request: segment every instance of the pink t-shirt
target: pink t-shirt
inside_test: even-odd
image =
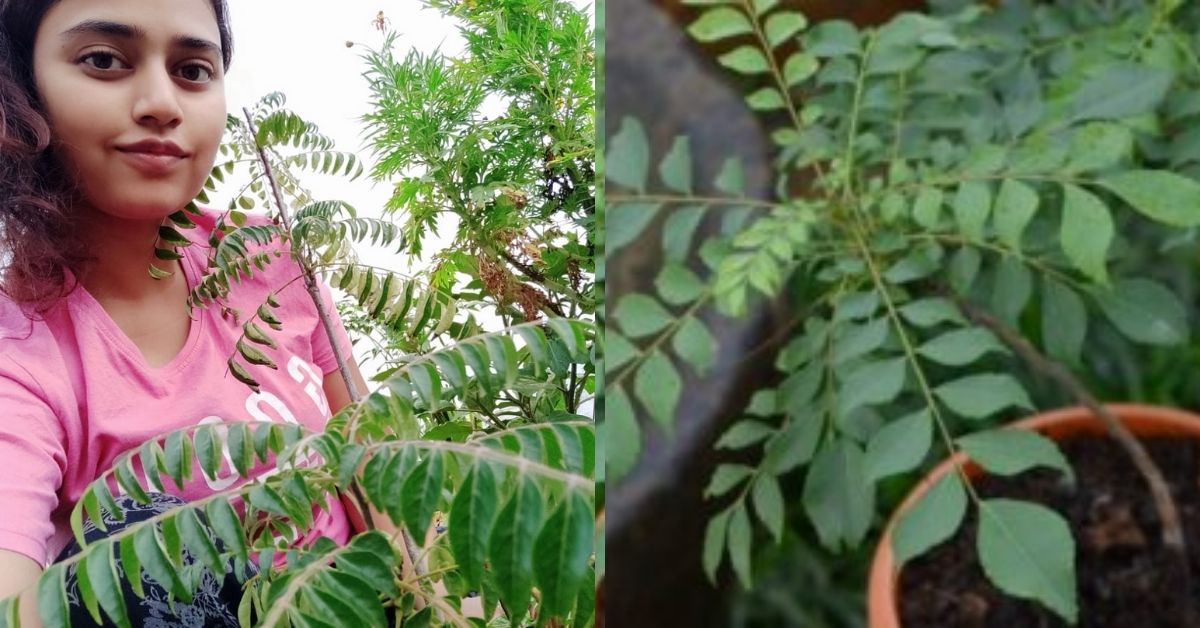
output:
[[[109,468],[118,455],[166,432],[199,424],[232,421],[264,421],[299,424],[319,432],[331,414],[323,388],[323,376],[338,369],[331,345],[302,280],[287,283],[301,272],[277,241],[266,247],[251,245],[250,252],[280,248],[286,253],[244,282],[232,284],[227,303],[242,313],[241,324],[251,317],[270,291],[278,290],[276,316],[283,321],[283,332],[259,324],[278,344],[278,349],[253,344],[274,360],[280,369],[248,365],[250,374],[262,385],[258,394],[231,376],[226,363],[243,329],[216,306],[195,310],[186,343],[177,356],[159,368],[149,368],[140,352],[93,297],[81,286],[38,321],[27,320],[16,304],[0,295],[0,498],[0,549],[16,551],[47,566],[70,540],[69,514],[89,483]],[[205,209],[196,229],[183,232],[195,243],[180,250],[186,259],[180,261],[190,289],[199,282],[209,250],[207,236],[220,212]],[[181,492],[170,479],[164,479],[165,490],[190,501],[240,484],[227,458],[216,478],[207,478],[196,465],[190,482]],[[316,520],[305,541],[323,535],[343,544],[351,534],[346,512],[336,499],[314,510]],[[342,355],[351,357],[351,342],[334,308],[329,287],[321,280],[321,293],[331,313]],[[266,215],[250,213],[250,224],[269,224]]]

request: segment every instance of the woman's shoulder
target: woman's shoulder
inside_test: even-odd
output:
[[[0,356],[13,355],[18,347],[53,341],[53,333],[50,328],[53,321],[58,318],[60,309],[64,307],[69,296],[65,296],[43,313],[38,313],[33,305],[19,303],[0,292]]]
[[[32,374],[34,373],[62,374],[65,369],[55,331],[61,316],[59,306],[54,307],[44,314],[35,314],[30,306],[23,306],[0,294],[0,381],[4,384],[15,384],[32,389],[39,389],[48,383]]]

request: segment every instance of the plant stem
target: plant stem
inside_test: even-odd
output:
[[[968,318],[992,331],[1011,347],[1036,371],[1052,379],[1067,391],[1080,403],[1092,411],[1105,425],[1109,433],[1126,452],[1147,483],[1161,523],[1161,542],[1181,570],[1183,594],[1181,600],[1185,605],[1185,612],[1190,619],[1195,619],[1195,607],[1190,598],[1190,571],[1179,511],[1161,470],[1149,455],[1144,446],[1122,422],[1116,418],[1109,408],[1100,403],[1066,367],[1042,354],[1021,334],[988,312],[957,295],[950,295]]]
[[[313,271],[298,253],[296,259],[302,270],[305,287],[313,301],[332,348],[340,373],[344,380],[351,402],[358,403],[362,397],[350,372],[346,357],[342,355],[329,312],[322,299]],[[285,231],[290,234],[291,230],[287,206],[284,201],[264,148],[255,141],[260,161],[273,193]],[[251,138],[257,138],[257,133],[249,109],[243,108],[243,110]]]

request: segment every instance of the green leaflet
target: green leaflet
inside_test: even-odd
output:
[[[940,297],[932,297],[911,302],[899,308],[899,314],[908,322],[919,327],[930,327],[945,322],[951,322],[964,325],[965,320],[955,305],[950,300]]]
[[[120,461],[114,465],[113,470],[115,476],[122,491],[128,494],[140,503],[145,504],[150,502],[150,498],[136,477],[131,467],[133,461],[132,457],[125,460]]]
[[[693,189],[692,178],[692,168],[689,137],[684,136],[675,137],[673,145],[660,164],[659,169],[660,176],[664,184],[669,188],[677,192],[690,195]]]
[[[593,528],[593,507],[578,492],[569,491],[545,524],[534,543],[534,566],[535,580],[542,594],[542,612],[547,616],[565,617],[573,608],[580,586],[592,587],[595,583],[583,582],[592,548]]]
[[[206,507],[207,520],[212,528],[228,549],[245,559],[247,554],[247,546],[245,536],[240,520],[228,502],[218,499],[210,501]]]
[[[732,196],[739,197],[745,194],[745,190],[744,169],[741,160],[736,157],[731,157],[723,162],[721,169],[714,180],[714,187],[720,191]]]
[[[1108,282],[1106,263],[1107,252],[1115,231],[1113,221],[1108,209],[1097,197],[1081,188],[1071,184],[1064,184],[1064,213],[1060,233],[1060,239],[1064,252],[1076,267],[1098,283],[1103,284]]]
[[[91,581],[91,576],[89,572],[86,568],[86,563],[78,567],[75,572],[79,593],[79,597],[92,620],[99,625],[102,622],[100,609],[96,593]],[[101,555],[99,559],[103,560],[105,556]]]
[[[342,608],[349,608],[352,614],[352,620],[356,625],[371,626],[386,625],[382,607],[372,588],[362,580],[348,573],[332,570],[319,571],[310,591],[325,595],[324,600],[337,600],[343,603],[337,606],[338,611],[334,616],[343,620],[347,619]]]
[[[1035,467],[1044,466],[1061,471],[1073,483],[1073,472],[1067,461],[1053,440],[1032,431],[1015,429],[995,429],[969,434],[956,440],[958,444],[972,460],[991,473],[1001,475],[1014,475]]]
[[[302,626],[325,625],[335,625],[340,621],[345,621],[352,618],[356,623],[373,621],[369,611],[364,612],[363,605],[352,605],[341,597],[320,586],[319,582],[304,589],[303,598],[306,603],[306,608],[302,611],[297,611],[293,621]],[[359,596],[364,596],[367,592],[357,585],[352,591]]]
[[[239,340],[236,345],[237,350],[245,360],[251,364],[266,366],[274,370],[278,370],[278,365],[261,351]]]
[[[1111,65],[1083,84],[1074,94],[1071,100],[1070,121],[1117,119],[1147,113],[1154,110],[1162,101],[1170,85],[1172,78],[1170,71],[1152,66],[1123,63]]]
[[[460,567],[464,579],[468,585],[477,590],[482,590],[484,575],[484,565],[488,552],[489,534],[498,509],[499,495],[495,478],[490,468],[485,464],[476,462],[460,485],[450,508],[449,540],[456,562]]]
[[[192,592],[186,588],[177,569],[170,561],[157,529],[152,526],[140,527],[134,534],[134,546],[146,571],[154,580],[181,600],[189,603],[192,598]]]
[[[780,4],[780,0],[753,0],[755,14],[760,17],[767,13]]]
[[[739,501],[732,512],[727,532],[727,542],[732,566],[737,577],[742,586],[748,589],[752,586],[751,553],[752,530],[748,513],[744,501]]]
[[[717,59],[718,63],[739,73],[749,75],[767,73],[770,69],[769,62],[763,52],[752,46],[742,46],[732,51],[721,55]]]
[[[960,249],[951,259],[949,271],[949,282],[952,289],[960,295],[968,295],[979,274],[982,263],[982,257],[977,249],[968,246]]]
[[[925,494],[900,516],[892,535],[892,547],[897,565],[902,565],[913,558],[920,556],[936,545],[950,538],[961,524],[966,512],[967,496],[958,474],[952,471],[945,474]]]
[[[605,243],[605,255],[612,255],[639,237],[646,229],[658,214],[662,206],[657,203],[622,203],[614,202],[608,210],[607,229]]]
[[[808,462],[815,452],[825,421],[823,413],[811,412],[793,416],[782,430],[771,437],[766,444],[762,467],[765,471],[780,475]]]
[[[932,444],[933,426],[932,416],[927,409],[913,413],[889,423],[877,431],[872,437],[867,446],[864,463],[864,474],[867,482],[874,482],[891,475],[911,470],[921,463],[929,451]]]
[[[940,248],[928,247],[921,247],[911,252],[887,269],[882,276],[889,282],[895,284],[902,284],[924,279],[928,277],[941,269],[941,260],[942,252]]]
[[[490,563],[495,575],[501,599],[510,611],[510,620],[519,626],[524,618],[533,585],[533,559],[535,538],[542,527],[543,509],[542,497],[536,483],[528,477],[521,477],[514,484],[511,496],[497,517],[489,539]]]
[[[992,198],[992,192],[987,183],[976,181],[968,181],[960,185],[953,201],[955,218],[960,230],[968,239],[981,242],[984,238],[984,229],[991,212]]]
[[[923,344],[917,348],[917,353],[932,361],[949,366],[964,366],[975,362],[985,354],[991,352],[1006,353],[1007,351],[993,333],[983,328],[967,328],[948,332]]]
[[[393,596],[397,591],[392,572],[395,562],[395,550],[383,533],[376,531],[362,534],[354,538],[350,544],[351,550],[343,552],[338,559],[338,568],[369,584],[374,590]]]
[[[209,425],[204,425],[197,429],[193,436],[195,444],[195,454],[204,476],[210,480],[214,480],[217,476],[221,461],[221,452],[222,442],[216,431],[216,427]],[[184,465],[188,465],[187,459],[180,461]]]
[[[65,568],[61,565],[51,565],[40,578],[37,585],[37,599],[39,616],[45,626],[67,626],[70,609],[66,595],[65,576]]]
[[[849,294],[838,302],[834,317],[834,322],[840,322],[844,320],[857,320],[872,317],[881,305],[881,299],[878,292],[873,290]]]
[[[768,16],[764,24],[764,33],[768,42],[771,47],[777,47],[807,27],[808,22],[805,16],[801,13],[793,11],[780,11]]]
[[[118,552],[121,567],[124,572],[126,581],[133,592],[139,597],[145,597],[142,575],[141,561],[137,554],[133,536],[126,536],[120,540]]]
[[[977,548],[983,569],[992,582],[1009,594],[1036,600],[1054,611],[1073,624],[1077,615],[1075,584],[1075,544],[1066,521],[1058,514],[1038,504],[1004,499],[990,499],[980,502],[979,528],[977,538]]]
[[[838,399],[838,412],[840,416],[846,416],[859,407],[890,402],[900,393],[906,377],[907,363],[905,358],[894,359],[865,363],[850,372],[844,379],[841,387],[842,391]]]
[[[681,378],[670,359],[663,351],[656,349],[644,360],[634,379],[634,393],[652,419],[663,429],[670,432],[673,427],[676,409],[682,394],[683,383]]]
[[[444,481],[444,464],[442,452],[434,450],[426,451],[426,456],[416,467],[404,482],[401,497],[404,523],[414,538],[423,538],[441,497],[442,485]]]
[[[853,55],[859,53],[860,39],[859,31],[851,23],[841,20],[831,20],[822,22],[812,27],[803,38],[804,42],[804,48],[812,54],[821,57],[831,56]]]
[[[1012,325],[1016,325],[1021,313],[1026,307],[1032,295],[1032,276],[1030,271],[1021,260],[1010,256],[1002,258],[996,270],[991,302],[991,307],[998,317]]]
[[[1001,241],[1016,252],[1022,250],[1021,241],[1025,229],[1037,210],[1039,200],[1035,191],[1026,184],[1014,179],[1006,179],[1001,185],[996,199],[994,211],[994,222],[997,234]]]
[[[754,482],[751,493],[755,511],[759,518],[768,529],[777,543],[782,542],[783,533],[785,522],[785,511],[782,493],[777,478],[768,474],[759,476]]]
[[[751,419],[746,419],[733,424],[721,437],[714,447],[720,449],[740,449],[762,441],[777,431],[763,422]]]
[[[718,346],[717,340],[702,321],[693,316],[687,316],[682,322],[672,341],[672,347],[674,351],[683,361],[692,366],[698,375],[702,377],[708,375],[715,364],[715,358]]]
[[[682,306],[693,302],[701,296],[705,287],[703,281],[692,271],[682,264],[676,263],[666,263],[656,278],[655,284],[658,294],[666,304],[673,306]]]
[[[223,563],[209,533],[202,525],[195,511],[191,509],[181,509],[177,517],[178,528],[183,542],[194,555],[214,573],[220,573],[223,569]],[[122,544],[122,550],[126,549]]]
[[[881,347],[887,339],[891,330],[891,321],[884,316],[876,320],[858,325],[846,323],[839,326],[833,342],[833,365],[842,364],[867,354]]]
[[[816,57],[805,52],[797,52],[788,57],[783,66],[783,75],[785,84],[789,87],[800,85],[816,74],[820,66],[819,62]]]
[[[85,573],[105,614],[123,628],[132,628],[128,618],[121,580],[118,573],[112,552],[105,545],[88,553],[81,570],[77,567],[77,573],[81,575],[81,590],[83,580],[82,575]]]
[[[874,485],[867,481],[864,472],[864,455],[858,444],[848,439],[836,439],[827,443],[816,456],[806,478],[803,495],[804,506],[816,529],[823,545],[834,550],[844,547],[856,547],[864,538],[870,526],[875,504]]]
[[[599,426],[602,431],[605,445],[607,472],[614,481],[620,480],[631,469],[638,459],[641,449],[641,433],[628,394],[621,388],[616,388],[607,393],[605,404],[605,421]]]
[[[172,227],[166,226],[160,226],[158,230],[158,235],[161,240],[169,244],[180,246],[188,246],[192,242]]]
[[[715,584],[717,571],[719,567],[725,550],[729,520],[732,514],[732,510],[735,506],[731,507],[712,517],[707,524],[703,544],[702,563],[704,571],[708,578],[709,582]]]
[[[1147,279],[1126,279],[1115,282],[1110,289],[1100,288],[1094,290],[1093,295],[1104,314],[1125,336],[1139,343],[1154,345],[1172,345],[1185,342],[1189,336],[1188,314],[1186,308],[1176,295],[1163,285]]]
[[[692,205],[687,205],[673,208],[669,213],[662,230],[662,242],[663,254],[667,260],[678,262],[686,260],[692,245],[692,239],[705,212],[703,207]]]
[[[936,387],[934,392],[938,399],[957,414],[969,419],[983,419],[1009,407],[1032,410],[1033,405],[1024,389],[1012,376],[1005,374],[978,374],[963,377]]]
[[[754,474],[754,468],[743,464],[721,464],[716,469],[704,493],[705,497],[721,497],[739,485]]]
[[[1097,122],[1084,125],[1073,133],[1069,160],[1067,166],[1069,172],[1086,172],[1097,171],[1116,166],[1130,156],[1134,143],[1133,133],[1128,127],[1117,123]]]
[[[250,371],[247,371],[245,366],[240,365],[233,357],[228,359],[229,371],[238,381],[247,385],[257,393],[259,385],[257,380],[250,376]]]
[[[1081,358],[1081,354],[1088,327],[1088,320],[1086,307],[1082,299],[1069,287],[1047,276],[1042,283],[1042,334],[1045,351],[1051,357],[1071,365],[1079,365]]]
[[[939,220],[941,207],[943,203],[944,195],[940,189],[935,187],[922,187],[918,193],[913,206],[913,218],[921,227],[932,228],[936,226]]]
[[[1152,170],[1136,170],[1113,174],[1098,180],[1098,184],[1112,191],[1145,216],[1159,222],[1174,226],[1185,227],[1200,225],[1200,182],[1172,172]]]
[[[704,12],[701,17],[688,26],[687,30],[698,41],[708,43],[752,32],[753,28],[749,20],[743,12],[730,7],[718,7]]]

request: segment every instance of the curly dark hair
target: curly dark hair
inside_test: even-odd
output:
[[[84,264],[93,258],[71,211],[72,202],[81,192],[53,151],[53,137],[36,89],[32,65],[32,58],[36,34],[44,15],[58,0],[0,0],[0,293],[22,306],[31,306],[39,314],[44,314],[77,288],[79,284],[67,285],[67,270],[77,277]],[[227,71],[232,61],[232,39],[226,0],[210,0],[219,26],[224,66]]]

